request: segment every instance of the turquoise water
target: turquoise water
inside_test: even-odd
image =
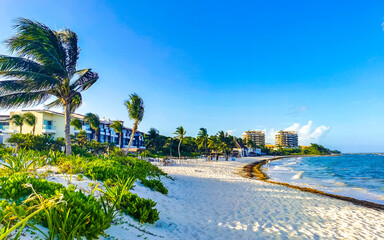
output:
[[[295,185],[314,188],[326,192],[384,204],[384,154],[344,154],[339,156],[315,157],[304,157],[284,159],[271,162],[269,167],[265,166],[264,169],[271,179],[277,181],[286,182]]]

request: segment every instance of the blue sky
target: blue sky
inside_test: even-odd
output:
[[[100,74],[100,81],[83,95],[85,104],[79,109],[79,113],[94,112],[103,117],[124,120],[130,125],[126,111],[122,103],[132,91],[138,93],[145,101],[146,111],[144,119],[139,129],[146,132],[151,126],[159,129],[162,134],[171,135],[178,126],[183,125],[189,135],[195,136],[200,127],[206,127],[211,135],[220,130],[228,130],[239,137],[244,130],[255,129],[266,129],[269,137],[274,131],[288,128],[300,131],[305,142],[315,142],[347,152],[384,152],[384,33],[382,25],[384,21],[384,2],[378,1],[170,1],[70,1],[31,1],[3,0],[0,10],[0,41],[12,36],[12,21],[19,16],[38,20],[55,29],[69,28],[79,35],[81,51],[79,68],[92,68]],[[5,53],[4,45],[0,45],[0,53]]]

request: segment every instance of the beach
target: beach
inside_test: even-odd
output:
[[[165,179],[164,182],[169,191],[168,197],[140,187],[134,189],[143,197],[149,197],[158,202],[157,208],[160,212],[160,220],[154,225],[144,225],[146,230],[157,235],[148,237],[148,239],[379,239],[384,238],[384,228],[383,211],[371,209],[343,201],[253,179],[246,178],[237,174],[244,165],[260,160],[266,159],[268,157],[259,157],[257,158],[242,158],[235,161],[201,162],[172,166],[160,167],[175,180]],[[118,232],[119,225],[107,230],[108,234]]]

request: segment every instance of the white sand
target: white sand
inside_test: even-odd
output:
[[[255,158],[244,158],[233,162],[208,162],[185,165],[161,167],[162,169],[176,179],[175,181],[168,180],[164,181],[169,190],[169,197],[164,197],[150,192],[151,198],[158,202],[158,208],[161,213],[159,222],[153,227],[148,227],[149,232],[161,226],[164,231],[164,239],[384,239],[384,212],[357,206],[351,203],[300,191],[256,180],[242,178],[235,174],[239,167],[256,160]]]
[[[155,206],[160,212],[160,220],[153,225],[147,224],[139,224],[129,217],[124,215],[120,216],[118,222],[105,232],[111,236],[104,239],[180,239],[184,240],[197,239],[339,239],[384,239],[384,212],[357,206],[351,203],[299,191],[282,186],[240,177],[235,173],[246,164],[263,158],[242,158],[234,162],[228,161],[192,163],[187,165],[160,167],[176,180],[162,179],[170,194],[166,197],[160,193],[152,191],[138,183],[133,191],[141,197],[150,198],[159,203]],[[84,189],[90,181],[86,179],[81,184]],[[60,180],[56,178],[51,180],[64,183],[64,178]],[[27,237],[22,239],[31,239]]]

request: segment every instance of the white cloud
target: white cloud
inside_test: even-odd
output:
[[[290,131],[297,131],[298,133],[299,141],[299,145],[308,145],[311,143],[317,143],[317,141],[327,133],[329,132],[330,128],[330,127],[323,125],[321,125],[317,127],[313,130],[313,123],[312,121],[308,121],[308,123],[304,125],[298,124],[300,123],[295,123],[283,130]],[[275,136],[278,131],[272,128],[273,129],[268,130],[264,130],[266,133],[266,143],[270,143],[274,144],[275,142]]]
[[[237,130],[238,129],[235,129],[231,130],[226,130],[226,134],[227,133],[232,136],[236,136]]]

